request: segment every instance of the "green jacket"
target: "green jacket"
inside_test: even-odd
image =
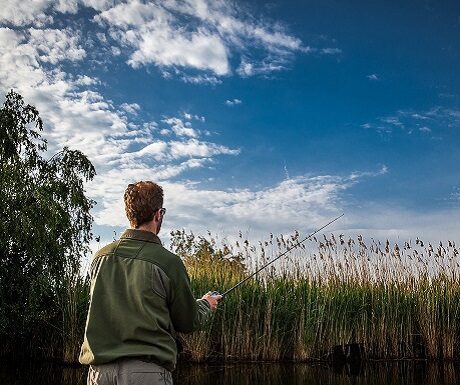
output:
[[[129,229],[124,232],[120,239],[109,244],[96,253],[91,264],[91,275],[90,302],[85,331],[84,339],[79,358],[80,363],[97,365],[123,357],[139,357],[156,363],[171,371],[175,368],[177,357],[177,349],[174,336],[176,332],[188,333],[203,327],[212,312],[206,300],[196,300],[192,294],[188,275],[180,258],[163,247],[158,237],[152,233],[147,231]]]

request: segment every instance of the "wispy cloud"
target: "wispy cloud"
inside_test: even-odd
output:
[[[338,48],[334,47],[336,48],[327,47],[329,48],[324,48],[320,49],[320,53],[327,55],[337,55],[342,53],[342,50]]]
[[[455,186],[448,199],[449,201],[454,202],[460,204],[460,187],[456,186]]]
[[[380,80],[379,76],[376,74],[371,74],[366,76],[367,78],[368,79],[373,81],[377,81]]]
[[[374,129],[380,133],[385,134],[390,134],[395,130],[403,130],[409,134],[418,133],[426,135],[431,134],[439,135],[447,132],[452,129],[460,129],[460,110],[438,106],[427,110],[422,111],[406,110],[398,110],[395,114],[378,118],[373,122],[366,122],[360,126],[367,129]],[[437,136],[438,140],[441,137]]]
[[[383,169],[377,172],[356,172],[346,176],[328,175],[310,177],[302,176],[286,179],[274,186],[261,189],[243,189],[211,190],[201,188],[200,184],[164,181],[166,205],[174,210],[165,230],[181,227],[203,233],[211,228],[218,232],[229,235],[235,234],[240,230],[250,232],[253,237],[265,237],[271,232],[285,233],[298,229],[307,231],[343,210],[346,205],[341,194],[357,183],[362,183],[366,178],[379,177]],[[126,222],[123,209],[122,193],[129,180],[147,178],[157,171],[135,168],[131,174],[125,173],[117,174],[117,178],[108,178],[108,186],[100,186],[97,195],[105,194],[104,209],[98,213],[98,224],[125,226]]]
[[[231,100],[229,99],[225,101],[225,104],[228,106],[233,106],[237,105],[242,104],[242,101],[239,99],[233,99]]]

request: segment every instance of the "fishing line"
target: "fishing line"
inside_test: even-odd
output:
[[[251,278],[270,265],[288,253],[292,250],[299,246],[304,242],[309,239],[322,230],[343,216],[345,216],[343,212],[342,214],[329,222],[309,235],[299,242],[292,246],[282,253],[277,257],[271,261],[264,265],[253,273],[230,288],[224,292],[222,294],[216,291],[212,291],[211,295],[219,295],[224,297],[231,292]]]

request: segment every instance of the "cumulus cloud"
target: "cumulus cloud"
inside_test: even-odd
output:
[[[2,3],[2,7],[0,7],[0,20],[1,24],[10,24],[14,26],[29,26],[42,27],[54,21],[53,14],[57,12],[74,14],[78,12],[79,6],[90,7],[97,11],[103,11],[113,5],[113,0],[24,0],[9,0]]]
[[[48,29],[37,29],[31,28],[29,31],[30,36],[27,43],[32,46],[37,50],[40,60],[54,64],[55,64],[64,60],[74,61],[83,59],[86,54],[85,50],[78,44],[79,38],[75,33],[76,32],[68,29],[64,30]]]
[[[165,76],[172,75],[166,68],[172,68],[172,72],[179,74],[185,82],[217,84],[221,76],[230,75],[232,71],[229,60],[230,54],[240,54],[248,46],[265,54],[262,61],[253,60],[257,71],[236,71],[247,75],[278,70],[285,68],[279,64],[287,62],[295,52],[308,52],[299,39],[288,34],[285,29],[279,24],[258,21],[234,4],[219,0],[197,0],[177,1],[171,0],[160,3],[144,3],[134,0],[127,3],[120,3],[96,15],[94,19],[102,26],[108,26],[111,35],[133,50],[127,63],[136,68],[144,65],[153,64],[161,68]],[[192,75],[182,70],[192,69],[209,72],[205,75]],[[184,18],[190,21],[186,24],[178,22]]]
[[[52,1],[50,0],[37,0],[35,1],[8,1],[2,2],[2,6],[0,8],[0,20],[1,24],[9,23],[16,26],[20,26],[28,24],[32,24],[36,26],[40,26],[53,21],[52,17],[45,14],[45,10],[51,5]]]

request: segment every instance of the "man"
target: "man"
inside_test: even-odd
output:
[[[174,337],[176,332],[189,333],[202,327],[216,307],[222,296],[206,294],[199,300],[195,300],[191,291],[188,275],[180,258],[162,247],[158,234],[166,211],[163,207],[163,189],[158,185],[149,181],[140,181],[127,187],[124,195],[125,209],[131,228],[125,231],[119,240],[115,241],[104,247],[95,254],[91,264],[91,297],[84,338],[79,360],[83,364],[89,364],[88,385],[127,384],[172,384],[171,371],[175,368],[177,356],[177,345]]]

